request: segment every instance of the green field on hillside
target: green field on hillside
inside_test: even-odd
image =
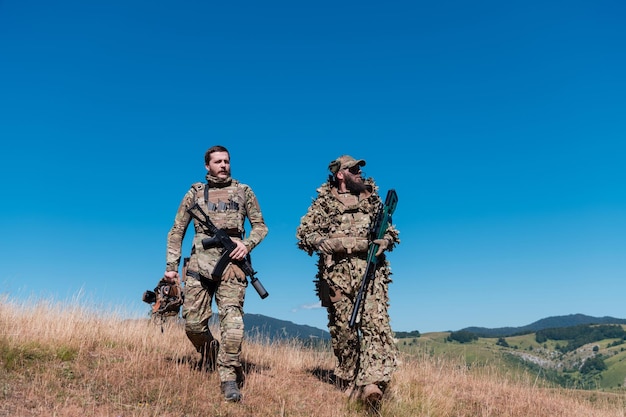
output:
[[[415,337],[398,339],[398,347],[403,354],[437,356],[464,360],[468,366],[494,366],[504,372],[517,374],[522,373],[533,375],[546,384],[581,389],[596,389],[623,392],[626,376],[626,342],[622,339],[605,339],[586,344],[564,354],[562,347],[567,346],[568,340],[547,340],[542,343],[537,343],[535,333],[501,338],[478,338],[470,342],[462,343],[449,340],[451,332],[434,332]]]

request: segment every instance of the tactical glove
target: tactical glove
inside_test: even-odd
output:
[[[389,241],[385,239],[377,239],[373,241],[373,243],[378,245],[379,246],[375,256],[379,256],[387,249],[389,245]]]

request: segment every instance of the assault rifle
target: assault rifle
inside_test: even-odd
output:
[[[370,236],[371,242],[369,246],[367,258],[367,265],[361,285],[354,304],[349,324],[351,328],[355,325],[363,300],[366,291],[369,283],[374,277],[376,268],[378,261],[376,254],[379,249],[379,245],[373,242],[374,240],[383,239],[386,232],[392,221],[391,216],[395,210],[398,200],[395,190],[392,189],[388,191],[384,204],[380,204],[374,221],[370,228]]]
[[[242,269],[245,275],[250,277],[250,282],[262,299],[264,299],[269,295],[257,277],[255,276],[256,272],[252,267],[249,255],[245,258],[241,260],[234,260],[230,258],[230,255],[237,245],[230,237],[225,230],[217,228],[213,223],[208,216],[197,203],[192,206],[187,211],[192,217],[211,232],[214,237],[202,239],[202,245],[204,249],[221,246],[223,247],[222,253],[212,273],[215,278],[220,278],[230,261]]]

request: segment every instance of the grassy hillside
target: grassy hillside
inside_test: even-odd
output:
[[[197,356],[179,325],[158,326],[146,321],[123,321],[113,312],[90,313],[79,306],[40,303],[27,305],[0,298],[0,417],[113,417],[288,416],[345,417],[366,415],[368,411],[358,404],[350,401],[332,384],[333,355],[327,350],[317,350],[295,341],[246,340],[243,349],[246,377],[243,400],[240,404],[226,403],[218,389],[218,374],[197,369]],[[402,417],[624,417],[626,406],[623,394],[557,388],[541,383],[530,373],[502,371],[498,362],[483,352],[496,349],[486,341],[470,346],[445,346],[443,334],[418,337],[419,343],[430,341],[422,347],[402,344],[401,363],[381,408],[375,415]],[[481,360],[482,366],[466,366],[464,357],[469,354]]]
[[[559,345],[567,344],[567,341],[548,340],[538,344],[533,333],[503,338],[488,338],[480,337],[469,343],[461,343],[448,341],[449,332],[438,333],[427,333],[418,338],[399,339],[398,346],[404,353],[413,354],[424,351],[433,356],[461,360],[470,365],[496,364],[504,372],[515,374],[535,374],[537,379],[569,388],[601,390],[623,393],[626,379],[626,345],[622,339],[606,339],[586,344],[575,350],[564,354],[559,351]],[[579,371],[587,359],[601,357],[607,369],[583,373]]]

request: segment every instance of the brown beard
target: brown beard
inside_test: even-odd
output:
[[[354,180],[352,176],[353,175],[347,175],[343,177],[345,182],[346,187],[351,193],[355,194],[359,194],[367,189],[366,185],[365,184],[360,177],[357,177],[361,180]]]

